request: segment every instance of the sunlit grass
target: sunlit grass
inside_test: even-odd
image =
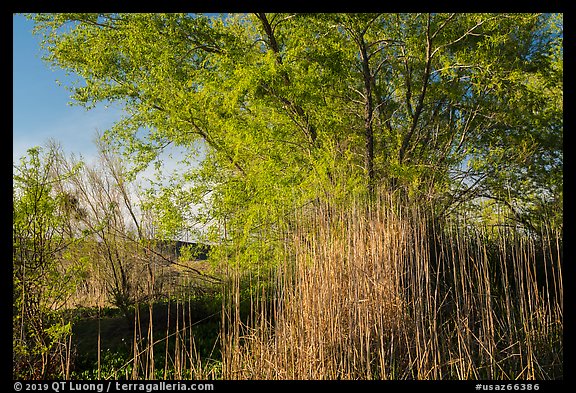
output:
[[[383,195],[373,209],[359,202],[347,209],[335,209],[326,204],[295,214],[297,227],[286,235],[286,258],[270,278],[275,284],[273,292],[254,299],[250,321],[247,325],[238,318],[237,308],[239,286],[228,297],[225,336],[223,343],[223,378],[232,379],[539,379],[562,378],[563,347],[561,259],[558,250],[559,234],[547,232],[539,239],[505,227],[482,227],[462,219],[433,222],[424,207],[402,206]]]

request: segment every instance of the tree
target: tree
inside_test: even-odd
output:
[[[438,215],[463,207],[480,198],[489,198],[516,212],[510,218],[527,223],[534,220],[532,211],[557,206],[562,194],[562,105],[557,93],[562,91],[562,21],[556,14],[253,14],[233,14],[217,17],[195,14],[35,14],[36,31],[43,35],[48,63],[77,74],[82,83],[72,86],[74,102],[90,107],[97,102],[115,101],[122,104],[127,115],[105,135],[131,158],[136,170],[145,167],[171,145],[186,149],[185,163],[201,158],[201,163],[183,174],[165,195],[178,193],[189,207],[204,203],[219,238],[233,239],[245,245],[255,238],[275,238],[292,208],[324,198],[341,199],[372,194],[377,187],[391,190],[417,201],[432,200]],[[509,185],[521,179],[522,185],[515,194]],[[160,204],[169,205],[163,196]]]
[[[13,184],[13,352],[14,376],[18,378],[36,378],[43,379],[66,375],[66,359],[70,354],[61,352],[67,348],[67,341],[71,333],[71,324],[57,313],[66,303],[79,280],[82,265],[77,263],[62,265],[64,250],[74,242],[67,230],[70,218],[69,211],[66,206],[66,195],[56,192],[55,185],[74,173],[79,167],[74,167],[67,173],[56,173],[55,169],[61,150],[53,144],[45,151],[39,147],[28,149],[28,155],[22,158],[19,165],[14,165]]]
[[[98,144],[99,160],[92,165],[84,164],[82,169],[58,184],[59,191],[67,196],[68,204],[73,208],[75,220],[70,232],[77,240],[75,247],[69,247],[68,252],[80,258],[88,258],[90,270],[86,278],[86,286],[101,297],[100,301],[107,301],[119,308],[129,323],[133,320],[132,305],[147,298],[152,300],[155,294],[154,282],[157,258],[149,253],[146,248],[153,239],[148,238],[142,226],[143,221],[137,205],[137,195],[132,183],[127,180],[125,168],[119,158],[110,152],[101,140]],[[78,165],[77,159],[72,156],[68,158],[61,157],[57,166],[58,170],[65,172]]]
[[[79,288],[74,300],[85,305],[101,305],[108,303],[118,307],[131,327],[134,320],[133,306],[145,302],[152,302],[165,295],[162,291],[170,280],[169,276],[177,258],[163,253],[160,245],[164,239],[154,216],[154,211],[147,210],[135,181],[129,179],[126,167],[101,139],[97,138],[98,160],[91,164],[83,164],[73,155],[67,158],[60,154],[54,165],[54,174],[71,173],[72,169],[81,166],[73,175],[67,176],[54,185],[54,190],[64,197],[64,206],[70,217],[66,232],[75,243],[66,247],[65,259],[70,260],[82,260],[86,262],[86,271],[83,277],[82,292]],[[212,279],[196,269],[185,266],[191,278]]]

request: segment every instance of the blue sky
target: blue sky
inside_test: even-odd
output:
[[[50,137],[61,143],[66,153],[80,154],[89,161],[96,155],[96,149],[93,141],[97,131],[102,132],[113,124],[122,115],[119,109],[99,106],[89,111],[79,106],[70,106],[70,92],[63,86],[58,86],[56,79],[64,82],[73,80],[61,70],[52,70],[41,58],[40,37],[32,35],[33,23],[21,15],[13,15],[13,161],[17,162],[27,149],[34,146],[44,145]]]

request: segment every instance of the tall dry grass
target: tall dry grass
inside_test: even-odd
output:
[[[269,277],[273,286],[261,285],[262,290],[252,301],[250,318],[246,321],[240,318],[240,270],[236,274],[223,311],[222,354],[224,379],[539,379],[562,378],[563,352],[563,309],[561,269],[561,235],[545,228],[539,238],[505,226],[483,227],[466,220],[434,220],[426,207],[401,203],[389,196],[381,195],[374,204],[358,202],[347,208],[337,208],[324,204],[295,212],[292,229],[285,233],[285,258]]]

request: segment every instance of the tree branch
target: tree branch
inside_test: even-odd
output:
[[[431,51],[432,41],[430,34],[430,29],[431,15],[429,14],[428,16],[426,34],[426,61],[421,91],[418,100],[417,106],[412,118],[413,119],[411,129],[404,139],[399,152],[399,161],[402,162],[404,158],[405,152],[416,129],[419,118],[422,111],[431,71],[431,65],[432,55]]]
[[[305,127],[305,132],[310,139],[312,144],[315,144],[317,137],[317,133],[315,127],[309,122],[309,118],[301,106],[284,97],[277,93],[275,89],[271,88],[270,86],[266,86],[269,93],[273,96],[277,98],[293,111],[298,117],[304,121]],[[256,16],[262,23],[263,28],[268,39],[268,43],[271,49],[276,55],[276,60],[279,65],[283,65],[280,49],[274,33],[274,29],[268,20],[265,13],[255,13]],[[282,77],[286,85],[290,85],[290,80],[286,72],[282,71]]]

